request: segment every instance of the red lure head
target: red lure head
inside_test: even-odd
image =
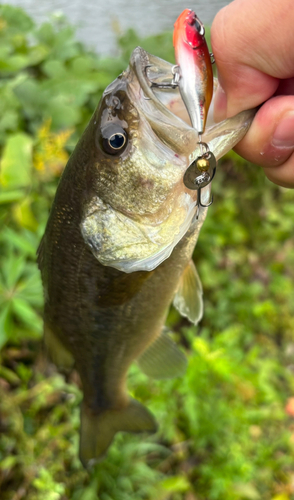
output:
[[[204,34],[205,36],[205,30],[203,25],[197,16],[195,12],[189,9],[185,9],[178,18],[175,24],[174,39],[174,44],[176,47],[176,40],[180,34],[181,34],[184,41],[192,47],[190,48],[196,49],[202,45],[205,41]]]
[[[188,44],[192,46],[194,50],[202,44],[204,40],[205,30],[203,25],[196,15],[194,11],[190,10],[188,15],[186,19],[186,24],[185,28],[186,40]]]

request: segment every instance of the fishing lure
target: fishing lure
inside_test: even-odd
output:
[[[178,85],[181,96],[190,117],[191,123],[198,133],[201,155],[191,163],[184,176],[184,184],[190,189],[198,190],[197,206],[204,206],[201,201],[201,189],[210,183],[214,176],[216,166],[216,162],[214,156],[207,146],[202,140],[202,135],[204,131],[209,107],[212,99],[213,89],[213,75],[211,57],[205,38],[205,29],[195,12],[189,9],[185,9],[178,18],[174,26],[173,42],[175,50],[176,66],[173,68],[174,80]]]
[[[205,38],[205,30],[203,25],[193,10],[185,9],[178,18],[174,26],[173,45],[174,43],[176,61],[180,77],[178,80],[178,84],[181,95],[190,117],[192,125],[198,132],[200,136],[204,131],[207,116],[213,93],[213,74],[210,53]]]

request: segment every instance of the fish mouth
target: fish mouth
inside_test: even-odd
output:
[[[185,105],[181,97],[178,86],[173,83],[173,64],[149,53],[140,47],[135,47],[130,59],[130,65],[137,78],[141,88],[140,102],[142,110],[149,122],[157,133],[158,128],[154,122],[159,121],[161,126],[160,136],[168,142],[172,142],[173,149],[185,155],[189,150],[187,166],[200,154],[199,139],[198,132],[193,128]],[[230,150],[244,137],[250,126],[256,112],[256,108],[243,111],[232,117],[216,123],[213,116],[214,99],[219,81],[214,77],[213,94],[207,118],[205,130],[200,139],[207,144],[217,160],[223,156]],[[147,111],[146,103],[153,103],[152,112]],[[167,133],[164,135],[164,129],[167,125]]]
[[[135,96],[139,101],[140,110],[144,115],[159,139],[167,144],[175,151],[179,154],[189,157],[189,154],[197,148],[198,138],[198,132],[192,127],[188,113],[179,91],[177,84],[174,82],[173,65],[166,61],[145,51],[140,47],[136,47],[133,52],[130,59],[130,67],[139,83],[141,92]]]

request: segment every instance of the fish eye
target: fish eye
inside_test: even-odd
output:
[[[118,133],[111,134],[113,135],[108,139],[108,142],[109,146],[115,150],[119,150],[120,149],[125,145],[126,139],[125,134],[118,132]]]
[[[103,150],[107,153],[113,155],[117,155],[123,151],[127,143],[128,136],[125,130],[121,126],[114,124],[109,124],[101,130],[101,145]]]

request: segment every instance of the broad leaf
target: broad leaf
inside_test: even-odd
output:
[[[18,133],[11,136],[8,140],[4,149],[1,164],[0,183],[3,187],[16,188],[16,187],[29,186],[31,182],[32,156],[32,146],[33,142],[31,137],[24,133]]]

